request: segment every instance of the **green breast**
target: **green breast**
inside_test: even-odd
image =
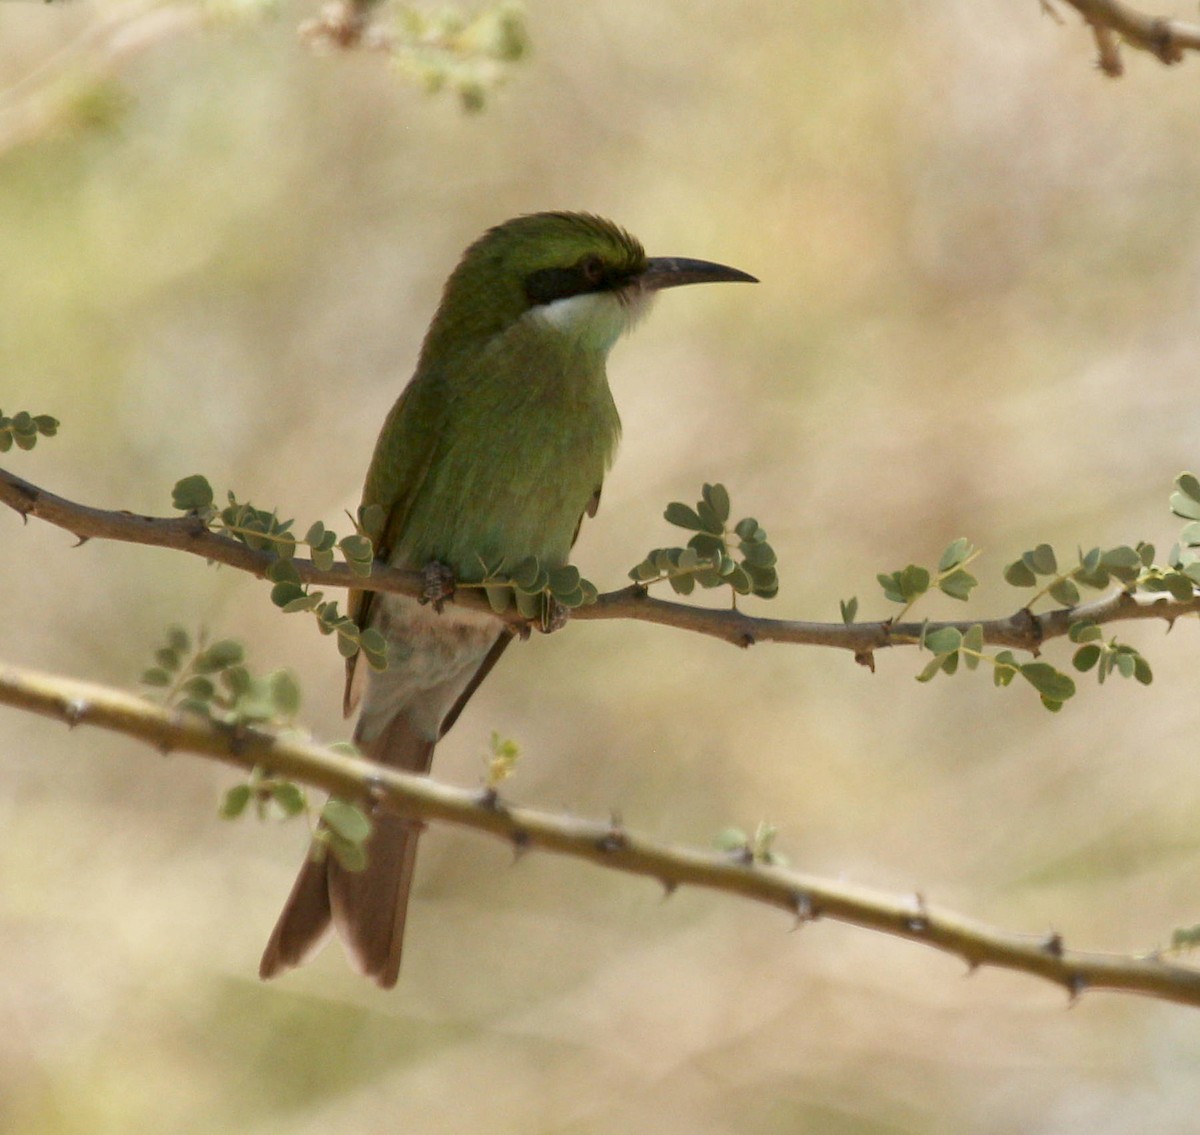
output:
[[[578,349],[526,326],[502,337],[439,383],[443,404],[431,458],[393,551],[392,562],[417,568],[434,559],[449,564],[462,580],[478,579],[502,562],[510,567],[533,555],[548,567],[565,564],[578,525],[613,457],[621,427],[604,371],[604,354]]]

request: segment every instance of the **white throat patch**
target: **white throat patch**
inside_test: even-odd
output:
[[[528,314],[561,333],[594,348],[607,351],[622,334],[632,329],[649,308],[654,294],[635,290],[619,296],[613,292],[591,292],[563,298],[532,308]]]

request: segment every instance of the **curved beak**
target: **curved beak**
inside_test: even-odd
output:
[[[649,292],[682,285],[710,282],[759,282],[755,277],[738,269],[702,260],[684,258],[654,257],[648,259],[647,266],[638,279],[641,288]]]

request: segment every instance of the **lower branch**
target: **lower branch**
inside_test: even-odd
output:
[[[303,741],[245,728],[224,727],[200,716],[165,710],[126,692],[0,664],[0,703],[76,725],[89,724],[144,741],[165,754],[178,750],[216,759],[246,770],[261,768],[351,800],[362,800],[403,814],[460,825],[493,835],[521,850],[534,848],[582,859],[601,867],[656,879],[670,892],[681,884],[702,887],[778,907],[802,922],[824,917],[922,943],[962,959],[970,969],[990,965],[1031,974],[1062,986],[1073,999],[1091,988],[1131,992],[1200,1007],[1200,971],[1153,956],[1125,956],[1068,950],[1059,935],[1022,935],[1004,932],[924,901],[920,895],[895,895],[756,862],[750,853],[715,853],[651,843],[627,832],[616,822],[599,822],[508,805],[492,791],[455,788]]]

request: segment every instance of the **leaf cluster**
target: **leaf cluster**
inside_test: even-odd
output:
[[[1085,553],[1079,549],[1076,564],[1061,570],[1052,546],[1043,543],[1023,554],[1004,568],[1004,581],[1015,587],[1022,588],[1042,586],[1025,605],[1030,607],[1045,595],[1064,606],[1073,607],[1081,601],[1080,586],[1095,590],[1103,590],[1115,582],[1125,586],[1136,585],[1144,571],[1153,564],[1155,550],[1153,545],[1141,542],[1134,547],[1122,545],[1103,551],[1097,547]]]
[[[1099,626],[1090,620],[1082,620],[1071,625],[1069,635],[1070,641],[1080,644],[1073,657],[1073,666],[1081,673],[1096,670],[1098,681],[1101,685],[1113,671],[1123,677],[1136,679],[1140,684],[1147,685],[1152,682],[1152,672],[1148,662],[1135,647],[1118,641],[1115,636],[1106,642]]]
[[[318,861],[331,852],[343,867],[350,871],[361,871],[367,864],[366,842],[372,831],[371,821],[361,808],[340,798],[330,797],[322,807],[312,837],[310,856]],[[271,819],[274,812],[283,820],[311,813],[307,792],[294,782],[271,775],[261,768],[255,768],[245,782],[234,786],[225,793],[219,811],[222,818],[233,820],[243,815],[253,802],[259,820]],[[332,746],[344,749],[353,746]]]
[[[663,514],[671,525],[695,532],[686,546],[654,549],[628,575],[636,582],[645,586],[666,580],[677,594],[690,595],[698,584],[703,588],[730,587],[734,596],[751,594],[768,600],[778,593],[777,558],[764,530],[753,517],[743,518],[730,528],[731,504],[729,494],[722,484],[703,484],[701,498],[694,508],[681,502],[671,502]]]
[[[487,94],[507,80],[509,67],[527,53],[529,41],[523,9],[520,4],[506,0],[469,16],[451,5],[430,9],[406,5],[400,7],[391,55],[397,68],[420,83],[430,93],[453,90],[465,111],[478,112],[484,108]]]
[[[748,865],[754,864],[785,867],[789,864],[787,858],[772,849],[778,832],[775,826],[765,821],[759,821],[753,834],[748,834],[744,830],[734,827],[729,827],[721,830],[714,839],[714,845],[717,849],[733,855]]]
[[[30,450],[34,448],[39,437],[52,437],[56,435],[60,422],[49,415],[32,415],[24,410],[9,417],[0,412],[0,453],[8,452],[14,444],[21,450]]]
[[[277,727],[290,725],[300,707],[300,689],[290,670],[280,669],[261,676],[252,675],[244,663],[244,649],[241,643],[228,638],[206,645],[202,637],[195,640],[181,627],[170,627],[164,645],[155,651],[155,664],[141,674],[141,684],[162,691],[162,704],[232,726],[261,724]]]
[[[897,622],[918,599],[934,588],[957,600],[966,601],[979,581],[966,570],[966,566],[980,553],[966,538],[958,538],[944,549],[935,572],[912,563],[897,571],[877,574],[877,579],[888,600],[902,605],[902,611],[892,619]],[[857,599],[852,599],[842,603],[843,622],[852,622],[857,609]]]
[[[554,603],[571,610],[595,602],[598,592],[594,584],[582,577],[577,568],[569,564],[551,568],[544,567],[535,556],[525,558],[509,571],[502,562],[493,567],[483,565],[482,578],[476,581],[458,582],[459,587],[482,588],[493,611],[502,615],[513,603],[525,619],[546,619]]]
[[[361,651],[374,669],[386,669],[388,654],[384,637],[374,628],[362,629],[348,616],[339,611],[337,600],[326,600],[322,591],[312,591],[302,582],[294,561],[298,547],[306,547],[314,566],[321,570],[331,570],[338,552],[356,576],[369,577],[374,559],[374,542],[368,530],[376,534],[382,526],[378,509],[362,511],[353,534],[340,538],[317,520],[300,539],[291,531],[294,520],[280,520],[276,512],[259,509],[228,494],[228,504],[218,511],[211,486],[203,475],[193,475],[175,483],[172,499],[175,508],[200,516],[211,528],[245,544],[253,550],[270,552],[276,557],[265,574],[272,583],[271,601],[286,613],[310,612],[322,634],[336,634],[339,653],[348,658]]]
[[[1075,694],[1076,688],[1073,679],[1045,661],[1020,662],[1012,651],[1004,650],[990,656],[984,652],[983,627],[976,623],[963,632],[955,627],[941,627],[922,634],[920,645],[935,655],[917,676],[917,681],[928,682],[940,673],[955,674],[961,662],[969,670],[976,670],[982,661],[992,664],[994,684],[998,687],[1007,687],[1019,675],[1038,691],[1044,705],[1052,711],[1058,711],[1064,702]]]

